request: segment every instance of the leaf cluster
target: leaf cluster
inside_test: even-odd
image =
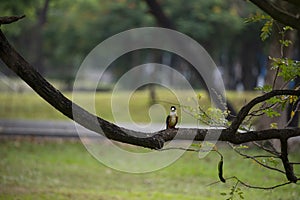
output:
[[[236,197],[239,199],[244,199],[244,194],[241,188],[236,186],[238,185],[236,184],[235,184],[230,188],[230,192],[228,193],[225,192],[219,193],[223,196],[227,196],[229,197],[225,199],[227,200],[231,200],[236,199]]]
[[[255,22],[259,22],[264,21],[264,23],[261,29],[261,33],[260,36],[263,42],[264,41],[271,35],[274,20],[268,15],[265,15],[260,13],[256,13],[256,14],[251,16],[245,20],[246,23]]]
[[[272,62],[272,69],[276,70],[278,69],[279,71],[278,76],[282,77],[284,81],[290,81],[294,79],[298,76],[300,76],[300,62],[289,58],[279,58],[269,57],[269,58]],[[287,40],[282,43],[285,47],[288,44],[290,44],[290,41]]]
[[[184,110],[192,116],[198,121],[203,124],[210,126],[221,127],[227,127],[229,124],[229,120],[228,122],[227,118],[230,113],[228,109],[223,110],[212,106],[207,108],[206,108],[199,106],[204,104],[202,103],[201,102],[201,94],[198,94],[197,97],[192,98],[192,99],[196,105],[196,108],[191,106],[183,106]]]

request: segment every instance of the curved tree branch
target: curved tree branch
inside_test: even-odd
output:
[[[300,15],[296,15],[296,16],[286,12],[278,7],[273,3],[271,1],[265,0],[250,0],[251,2],[261,9],[267,13],[274,19],[282,23],[283,24],[288,25],[299,30],[300,30]],[[297,0],[294,1],[290,0],[292,2],[297,2]]]
[[[236,132],[238,129],[240,125],[253,107],[259,103],[263,102],[275,96],[285,95],[289,95],[300,96],[300,90],[274,90],[272,91],[264,94],[264,95],[257,97],[253,99],[243,107],[242,108],[239,112],[236,117],[232,122],[231,126],[229,128],[230,132]]]
[[[25,15],[21,15],[23,16],[14,16],[0,17],[0,25],[3,24],[9,24],[17,21],[25,17]]]
[[[163,142],[161,138],[156,136],[150,137],[138,137],[139,134],[133,131],[123,129],[107,121],[97,117],[88,112],[76,104],[71,101],[63,95],[60,91],[55,88],[47,81],[17,52],[15,50],[8,42],[1,30],[0,31],[0,57],[5,64],[21,78],[36,92],[45,100],[51,105],[63,114],[69,118],[73,120],[76,118],[76,122],[89,129],[98,133],[104,134],[107,138],[118,141],[149,148],[156,149],[162,148]]]
[[[300,136],[300,128],[290,129],[291,128],[282,129],[270,129],[258,131],[251,131],[241,134],[237,134],[238,127],[246,116],[252,107],[259,103],[277,95],[295,95],[300,96],[300,91],[288,90],[276,90],[258,97],[254,99],[241,109],[236,118],[228,129],[198,129],[186,128],[162,130],[154,133],[144,133],[126,129],[113,124],[88,112],[81,107],[71,101],[63,95],[60,91],[55,88],[47,81],[19,54],[14,49],[8,42],[3,33],[0,30],[0,57],[6,65],[20,77],[35,91],[45,100],[64,115],[91,130],[104,135],[109,139],[149,148],[158,149],[162,148],[164,143],[175,138],[181,140],[193,140],[202,141],[210,138],[205,138],[209,134],[220,134],[219,141],[227,141],[234,144],[239,144],[254,141],[258,141],[272,139],[285,139],[293,137]],[[215,141],[215,138],[210,139]]]
[[[203,141],[216,140],[216,137],[211,137],[220,135],[218,140],[238,144],[255,141],[274,139],[280,139],[282,143],[282,156],[281,158],[285,168],[287,177],[289,181],[294,182],[298,180],[295,176],[287,158],[287,146],[284,142],[289,138],[297,136],[300,136],[300,128],[272,129],[257,131],[249,131],[246,133],[237,133],[238,128],[253,106],[270,98],[277,95],[291,95],[300,96],[300,91],[288,90],[276,90],[255,98],[242,108],[230,127],[226,129],[190,129],[186,128],[162,130],[154,133],[144,133],[126,129],[113,124],[88,112],[78,105],[74,103],[67,98],[40,75],[10,44],[0,29],[0,57],[4,63],[30,86],[38,94],[51,105],[64,115],[80,124],[88,129],[103,135],[112,140],[153,149],[161,149],[165,143],[175,138],[179,140],[192,140]]]
[[[300,1],[298,0],[282,0],[285,1],[289,3],[300,7]]]

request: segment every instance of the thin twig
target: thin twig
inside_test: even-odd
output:
[[[276,188],[284,186],[292,183],[291,181],[271,186],[267,187],[259,186],[251,185],[242,181],[238,178],[235,176],[231,176],[233,177],[226,178],[226,181],[231,179],[235,179],[239,183],[248,188],[257,189],[267,190],[271,190]],[[220,181],[216,181],[214,182],[207,185],[208,186],[209,186],[222,182]]]
[[[169,147],[167,148],[158,149],[158,151],[162,151],[173,150],[181,150],[185,151],[198,152],[209,152],[204,150],[191,148],[176,147]]]
[[[264,104],[260,106],[260,108],[249,113],[249,115],[254,115],[259,112],[264,112],[262,111],[268,109],[273,108],[277,108],[275,107],[279,104],[278,103],[274,103],[265,107],[263,107],[267,104],[266,103],[265,101]],[[264,114],[266,113],[261,113]]]
[[[294,118],[295,117],[295,113],[293,116],[291,116],[289,120],[284,127],[285,128],[287,128]],[[297,105],[295,109],[291,111],[294,112],[298,111],[299,107],[299,102],[297,102]]]
[[[267,148],[262,145],[261,145],[256,142],[252,142],[253,144],[269,153],[270,153],[276,156],[277,157],[281,156],[279,155],[281,154],[277,151],[276,150],[272,145],[271,148],[272,146],[272,150]]]
[[[298,90],[273,90],[261,96],[257,97],[250,101],[247,105],[243,106],[237,115],[237,116],[232,122],[229,128],[228,129],[229,132],[236,132],[241,124],[244,120],[247,115],[248,117],[249,112],[254,106],[271,98],[275,96],[284,95],[289,95],[300,96],[300,91]]]
[[[279,157],[275,157],[271,155],[259,155],[255,156],[251,156],[254,158],[274,158],[279,159]]]
[[[201,149],[190,148],[176,147],[167,147],[169,148],[158,149],[158,151],[162,151],[173,150],[180,150],[194,152],[208,152],[212,151],[217,153],[220,157],[221,158],[223,158],[223,156],[218,150],[214,149],[207,150]]]
[[[284,89],[294,78],[295,77],[291,78],[287,81],[284,83],[283,84],[280,88],[280,89]]]
[[[219,123],[209,116],[201,107],[197,102],[194,97],[193,99],[192,97],[192,99],[196,105],[198,109],[200,112],[201,113],[203,113],[205,117],[206,117],[214,123],[214,126],[219,126],[216,124],[220,124]],[[207,122],[205,123],[210,126],[211,126],[211,123]],[[205,120],[200,120],[202,121],[203,121]],[[220,125],[223,126],[225,125]],[[197,119],[199,120],[201,119]]]
[[[252,156],[245,154],[242,153],[235,148],[234,147],[232,144],[228,143],[227,143],[235,152],[242,156],[246,158],[252,159],[253,160],[260,165],[268,169],[272,170],[285,174],[285,172],[281,170],[267,165],[261,162]]]
[[[276,89],[275,88],[276,81],[278,76],[279,70],[279,66],[276,70],[275,76],[273,82],[272,86],[272,90]],[[281,51],[282,51],[282,50],[281,49]]]
[[[256,189],[271,190],[276,188],[281,187],[285,185],[291,184],[293,182],[288,181],[290,182],[287,182],[279,184],[272,186],[267,187],[257,186],[251,185],[242,181],[236,177],[234,176],[233,178],[235,179],[240,183],[246,187]]]
[[[296,165],[300,165],[300,162],[289,162],[289,164]]]

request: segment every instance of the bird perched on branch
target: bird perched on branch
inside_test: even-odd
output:
[[[175,106],[171,106],[170,110],[170,114],[167,116],[166,123],[166,129],[175,128],[176,125],[178,121],[178,117],[177,115],[176,108]]]

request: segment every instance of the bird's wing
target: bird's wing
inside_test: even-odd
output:
[[[170,115],[168,115],[166,119],[166,129],[168,129],[169,119],[170,121]]]
[[[178,116],[176,114],[176,122],[174,126],[177,124],[178,120]]]

